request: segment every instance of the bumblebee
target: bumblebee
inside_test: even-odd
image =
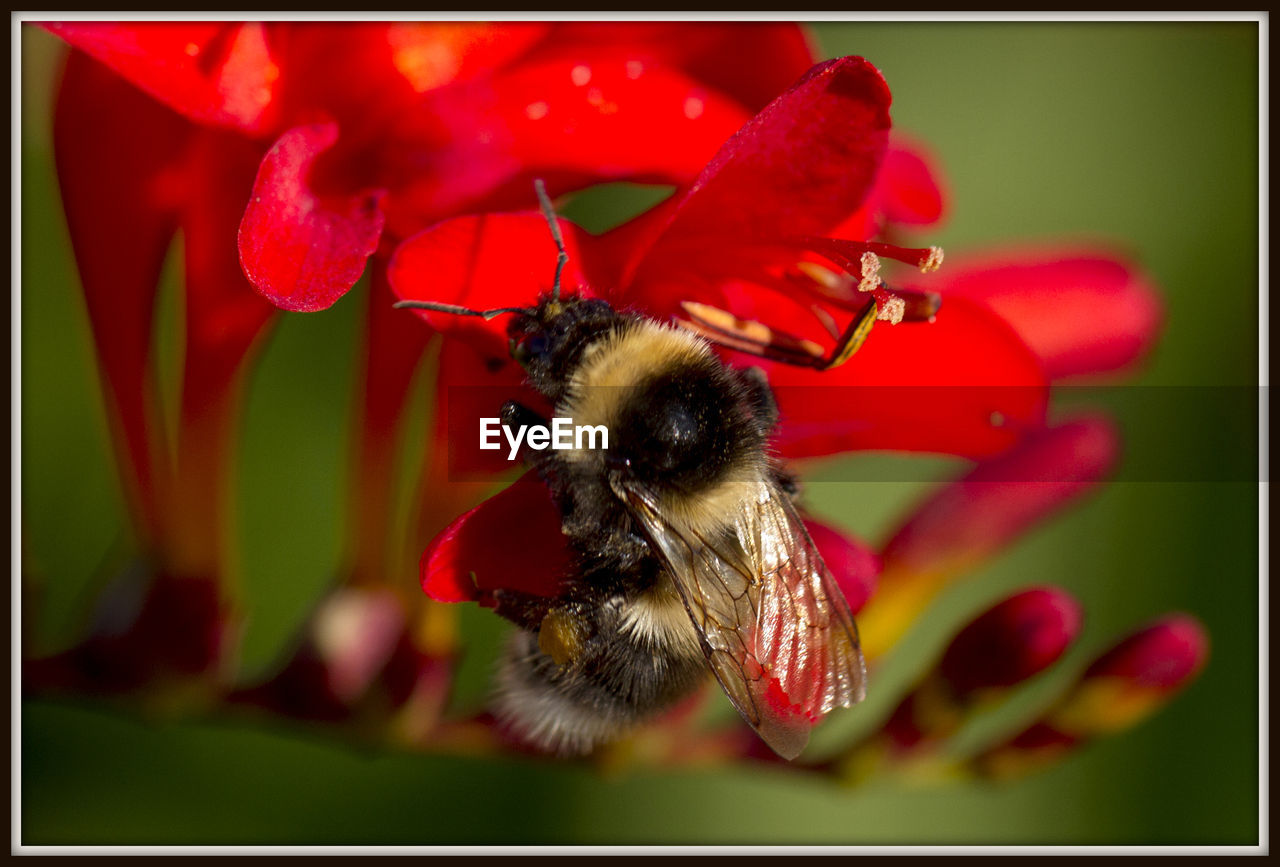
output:
[[[584,425],[604,425],[610,433],[608,449],[525,450],[524,458],[550,487],[575,564],[557,598],[497,590],[492,601],[498,613],[520,626],[507,647],[497,677],[493,711],[522,741],[562,755],[583,754],[626,733],[688,696],[712,673],[742,717],[776,753],[791,760],[806,746],[810,730],[829,710],[858,703],[865,695],[865,668],[851,611],[796,511],[794,483],[768,449],[778,410],[762,370],[727,367],[704,336],[587,298],[559,296],[559,277],[567,258],[550,204],[541,186],[537,189],[560,253],[553,290],[532,307],[479,311],[428,302],[400,302],[404,306],[488,317],[507,313],[513,357],[559,416]],[[502,408],[502,424],[512,428],[550,425],[537,412],[510,401]],[[835,351],[845,357],[870,325],[865,313]]]

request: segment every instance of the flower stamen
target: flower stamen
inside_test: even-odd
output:
[[[878,288],[882,282],[879,276],[880,266],[880,260],[875,253],[868,251],[863,254],[860,261],[861,269],[861,279],[858,285],[858,292],[870,292]]]
[[[825,349],[813,341],[777,330],[757,321],[740,319],[727,311],[697,302],[683,301],[680,306],[691,319],[687,320],[676,319],[676,324],[720,345],[779,361],[810,367],[821,367],[825,362]]]
[[[878,309],[877,320],[886,321],[893,325],[898,324],[903,321],[906,310],[905,301],[901,298],[886,292],[883,299],[877,297],[877,305]]]

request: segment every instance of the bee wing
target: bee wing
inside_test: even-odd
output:
[[[854,705],[865,696],[865,668],[851,611],[787,495],[769,480],[754,481],[736,506],[727,532],[719,532],[711,539],[677,515],[665,514],[654,492],[629,486],[625,497],[665,562],[702,641],[703,650],[719,683],[742,716],[777,753],[789,759],[799,754],[807,743],[810,729],[832,708]]]

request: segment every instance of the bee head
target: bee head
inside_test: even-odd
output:
[[[603,300],[578,296],[563,297],[548,293],[530,311],[518,313],[509,321],[508,334],[511,357],[524,368],[533,387],[554,401],[559,399],[585,348],[622,323],[625,319]]]

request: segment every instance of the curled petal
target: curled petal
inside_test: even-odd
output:
[[[1090,250],[1046,249],[993,254],[968,261],[951,260],[932,288],[942,293],[948,304],[953,297],[965,297],[982,303],[1007,320],[1044,362],[1047,374],[1054,380],[1077,375],[1103,373],[1122,369],[1143,357],[1153,346],[1162,322],[1162,305],[1151,281],[1134,267],[1115,256]]]
[[[397,248],[388,267],[388,278],[394,293],[402,300],[436,302],[479,310],[512,307],[532,307],[541,295],[552,288],[558,254],[546,220],[537,212],[463,217],[443,222],[410,238]],[[413,311],[443,335],[466,341],[485,357],[497,360],[507,359],[506,316],[497,316],[492,319],[422,310]],[[579,229],[564,220],[558,221],[569,257],[560,281],[563,295],[588,294],[579,249]]]
[[[239,231],[240,259],[246,275],[260,294],[284,310],[313,311],[328,308],[354,284],[364,270],[367,259],[376,249],[383,225],[380,192],[322,194],[310,184],[311,171],[317,158],[337,141],[338,129],[334,123],[295,127],[280,137],[263,159]]]
[[[860,449],[927,451],[975,457],[997,454],[1043,423],[1048,391],[1037,361],[1008,326],[974,304],[953,303],[930,324],[877,325],[856,355],[841,367],[822,372],[780,364],[765,364],[782,413],[777,447],[788,457],[807,457]]]
[[[507,488],[457,519],[432,541],[422,556],[420,572],[423,591],[441,603],[483,600],[485,591],[508,589],[544,596],[556,596],[565,577],[570,573],[570,552],[560,528],[562,522],[546,485],[533,473],[528,473]]]
[[[804,525],[839,585],[852,612],[856,614],[874,593],[881,566],[880,558],[870,547],[846,534],[813,519],[804,519]]]
[[[684,196],[667,227],[642,262],[633,262],[637,282],[658,278],[664,268],[678,266],[681,245],[709,237],[729,238],[740,244],[780,236],[821,235],[857,210],[872,188],[888,140],[890,92],[878,70],[862,58],[846,57],[817,65],[797,83],[744,125],[718,152]]]
[[[262,23],[201,23],[177,24],[143,22],[131,23],[62,22],[44,25],[51,31],[98,60],[164,104],[196,122],[238,129],[250,133],[262,133],[271,123],[280,71],[271,54]]]

